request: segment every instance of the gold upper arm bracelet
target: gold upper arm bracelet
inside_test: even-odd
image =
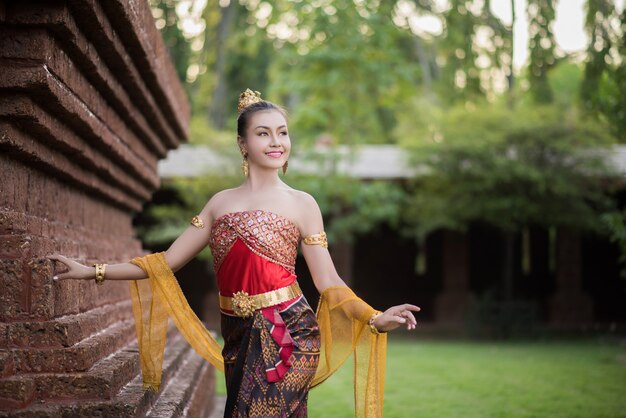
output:
[[[200,229],[203,229],[204,227],[204,222],[198,217],[200,216],[194,216],[191,221],[191,224],[196,227]]]
[[[318,234],[310,235],[303,238],[303,242],[308,245],[320,245],[325,248],[329,248],[328,247],[327,237],[325,232],[322,231]]]

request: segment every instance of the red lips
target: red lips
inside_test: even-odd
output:
[[[265,154],[272,158],[280,158],[282,156],[283,152],[281,151],[270,151],[272,152],[268,152]]]

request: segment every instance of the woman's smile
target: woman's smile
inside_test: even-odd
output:
[[[272,158],[279,158],[283,155],[283,151],[270,151],[265,153],[266,155]]]

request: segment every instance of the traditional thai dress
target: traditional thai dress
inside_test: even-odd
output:
[[[324,291],[315,314],[300,291],[294,297],[273,305],[251,310],[246,316],[232,310],[223,301],[233,301],[242,293],[255,296],[296,288],[295,262],[301,237],[297,225],[285,217],[269,211],[255,210],[228,213],[216,219],[211,227],[209,244],[213,253],[221,306],[221,324],[224,346],[220,347],[189,307],[162,252],[130,260],[145,270],[150,280],[131,281],[131,293],[137,328],[141,364],[145,387],[159,389],[168,315],[196,351],[219,369],[225,372],[227,391],[225,417],[306,417],[308,390],[327,379],[352,353],[355,363],[355,411],[357,417],[380,417],[382,412],[386,334],[372,334],[367,323],[375,311],[345,286],[332,287]]]
[[[224,344],[223,352],[227,390],[225,417],[306,417],[308,391],[318,365],[320,346],[320,334],[315,314],[302,294],[276,305],[257,310],[250,317],[244,318],[234,315],[233,311],[222,308],[221,327]],[[214,221],[211,231],[210,245],[213,255],[218,288],[221,296],[231,297],[240,291],[255,295],[287,287],[296,282],[295,263],[300,236],[297,226],[290,221],[274,213],[261,211],[227,213]]]

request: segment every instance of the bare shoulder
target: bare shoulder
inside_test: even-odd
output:
[[[314,211],[319,211],[319,207],[314,197],[310,194],[306,192],[300,190],[289,188],[287,191],[290,200],[294,210],[299,212]]]
[[[233,196],[236,192],[236,188],[231,188],[220,191],[214,194],[208,201],[205,205],[201,212],[200,216],[211,223],[216,216],[216,213],[220,213],[222,209]]]
[[[309,235],[313,233],[317,233],[323,226],[322,215],[318,204],[313,196],[306,192],[294,189],[290,189],[289,192],[293,203],[293,207],[299,228],[303,235]]]
[[[287,190],[290,195],[294,200],[297,203],[301,204],[305,204],[308,202],[309,204],[314,203],[315,203],[315,200],[313,196],[307,192],[292,188],[287,189]]]

